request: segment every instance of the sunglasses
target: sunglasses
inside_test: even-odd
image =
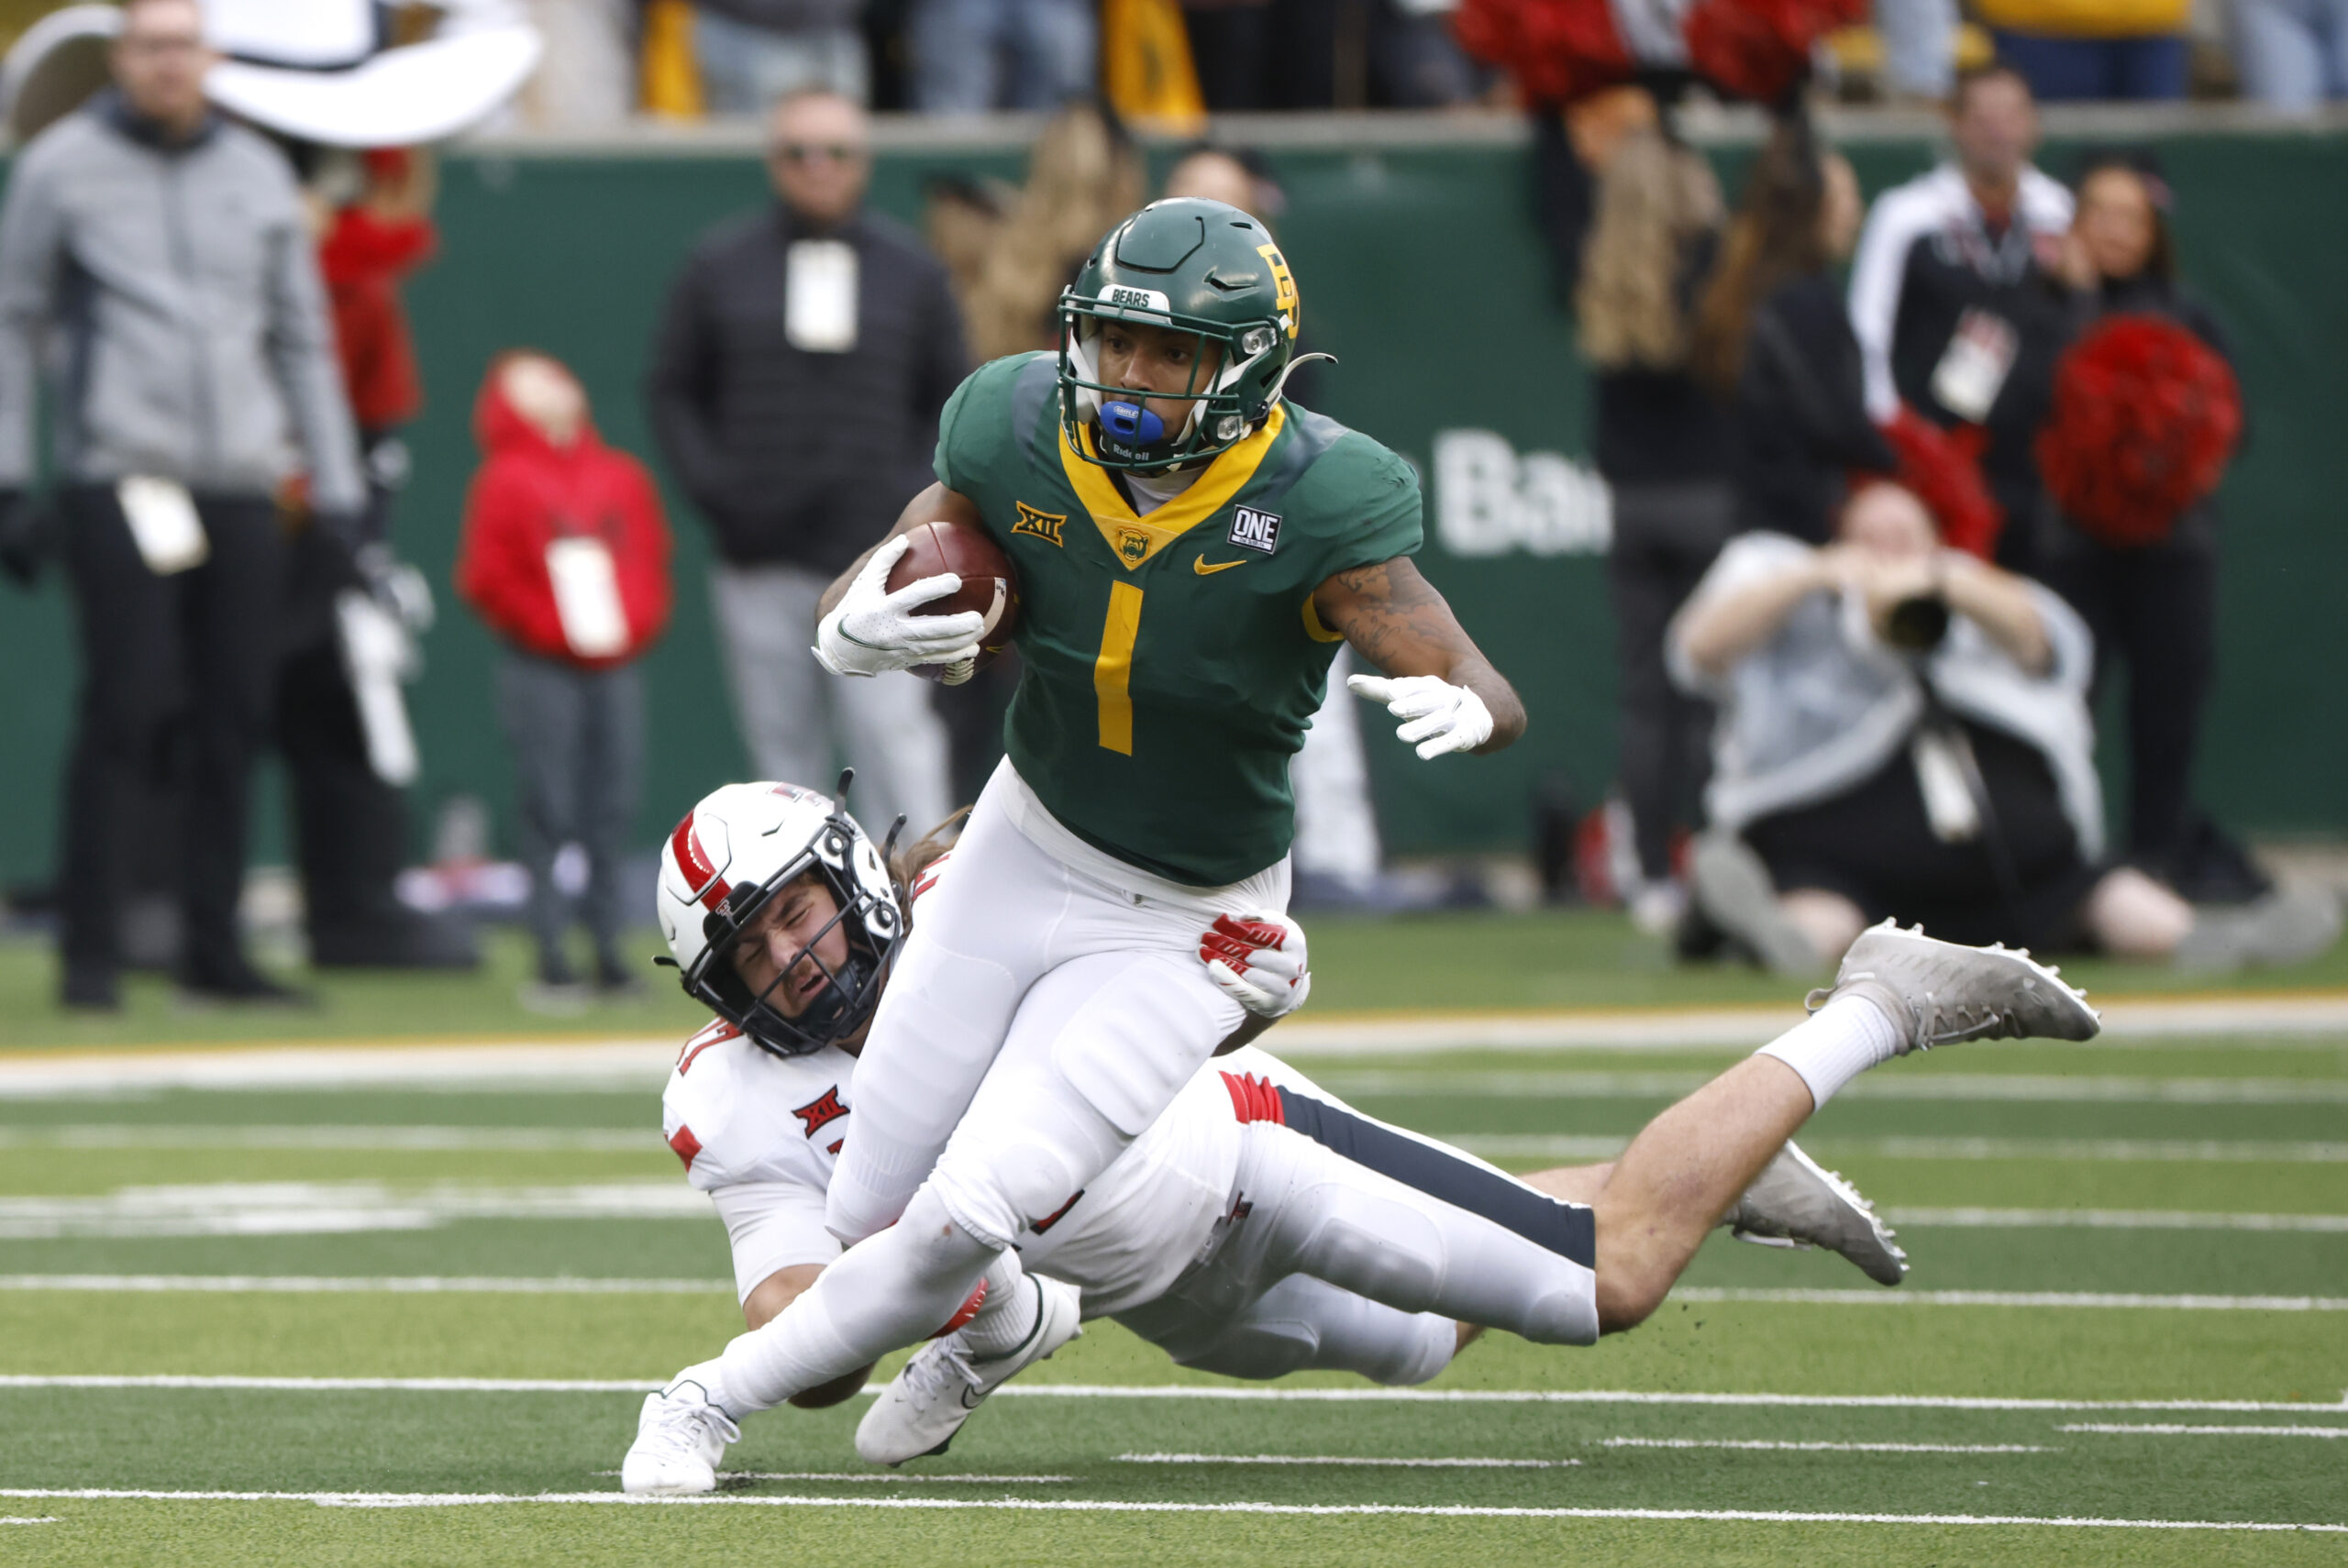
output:
[[[866,149],[858,145],[836,143],[826,144],[784,142],[774,144],[769,151],[772,158],[787,162],[804,163],[824,160],[843,163],[859,161],[866,157]]]

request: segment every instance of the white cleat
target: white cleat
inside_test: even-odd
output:
[[[1871,1203],[1837,1173],[1825,1171],[1789,1141],[1764,1169],[1722,1221],[1738,1240],[1781,1247],[1824,1248],[1844,1256],[1878,1284],[1899,1286],[1909,1268],[1906,1254],[1895,1242],[1895,1232],[1874,1213]]]
[[[1007,1354],[984,1359],[972,1356],[960,1331],[933,1342],[908,1362],[864,1416],[856,1432],[856,1452],[868,1462],[894,1466],[914,1458],[944,1453],[954,1436],[993,1390],[1024,1369],[1048,1357],[1080,1334],[1080,1298],[1078,1290],[1058,1281],[1030,1275],[1040,1295],[1037,1325],[1021,1346]]]
[[[1808,1000],[1813,1011],[1836,995],[1856,992],[1888,1006],[1903,1035],[1897,1055],[1976,1039],[2048,1038],[2084,1042],[2100,1032],[2100,1019],[2081,992],[2064,983],[2054,967],[2037,963],[2023,950],[2010,950],[1999,944],[1977,948],[1940,941],[1887,920],[1859,935],[1843,959],[1833,988],[1812,991]]]
[[[740,1429],[723,1410],[709,1403],[700,1384],[680,1381],[662,1392],[648,1395],[641,1408],[637,1436],[626,1455],[621,1471],[623,1492],[631,1495],[692,1495],[712,1492],[716,1486],[715,1467],[729,1443],[739,1440]]]

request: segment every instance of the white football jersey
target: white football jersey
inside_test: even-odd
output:
[[[683,1047],[663,1096],[664,1131],[694,1187],[711,1194],[730,1231],[740,1296],[781,1267],[832,1262],[841,1249],[824,1226],[825,1189],[853,1119],[846,1098],[855,1061],[836,1048],[784,1059],[762,1051],[724,1021],[714,1021]],[[1125,1154],[1059,1213],[1038,1221],[1016,1241],[1023,1264],[1082,1289],[1087,1317],[1110,1314],[1157,1297],[1209,1249],[1232,1210],[1238,1164],[1240,1124],[1224,1075],[1249,1075],[1310,1089],[1310,1082],[1277,1058],[1246,1047],[1208,1063]]]

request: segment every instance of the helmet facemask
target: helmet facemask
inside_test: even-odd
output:
[[[857,837],[836,814],[808,848],[759,884],[736,887],[703,918],[707,946],[681,978],[685,989],[770,1054],[786,1057],[804,1055],[851,1038],[871,1016],[904,924],[892,897],[861,886],[846,871]],[[805,878],[827,891],[836,905],[833,914],[779,966],[773,978],[754,994],[735,961],[742,941],[773,900]],[[794,1018],[773,1001],[775,993],[811,964],[825,982]],[[847,956],[835,966],[816,951],[836,928],[845,931]]]
[[[1157,472],[1210,458],[1246,438],[1268,412],[1271,400],[1246,395],[1251,371],[1284,344],[1283,333],[1270,322],[1233,326],[1165,311],[1113,305],[1080,298],[1070,290],[1062,294],[1059,377],[1063,425],[1072,450],[1098,466],[1137,472]],[[1099,346],[1104,325],[1114,320],[1189,336],[1196,345],[1190,379],[1181,392],[1154,392],[1110,385],[1098,368]],[[1149,401],[1188,399],[1189,413],[1179,428],[1170,430],[1147,404]],[[1200,373],[1211,359],[1216,363],[1212,374]]]

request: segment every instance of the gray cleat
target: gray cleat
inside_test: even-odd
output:
[[[1999,944],[1979,949],[1940,941],[1887,920],[1859,935],[1844,956],[1832,988],[1812,991],[1807,1000],[1813,1011],[1836,995],[1860,993],[1886,1006],[1904,1035],[1897,1055],[1976,1039],[2043,1038],[2084,1041],[2099,1033],[2101,1021],[2081,992],[2064,983],[2055,969]]]
[[[1837,1173],[1825,1171],[1789,1141],[1763,1170],[1722,1220],[1738,1240],[1781,1247],[1822,1247],[1843,1255],[1875,1282],[1888,1286],[1899,1285],[1908,1269],[1906,1253],[1895,1243],[1895,1232],[1873,1212],[1872,1205]]]

